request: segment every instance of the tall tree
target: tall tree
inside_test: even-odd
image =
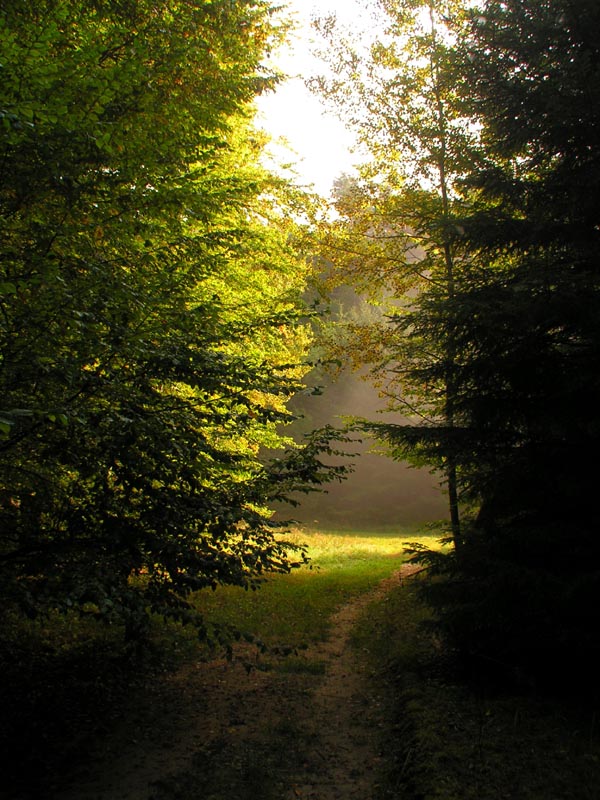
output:
[[[269,519],[268,503],[291,486],[305,488],[324,474],[318,459],[320,440],[282,464],[264,465],[259,457],[260,445],[286,445],[276,427],[290,418],[285,404],[300,384],[302,355],[308,336],[300,300],[307,269],[298,228],[290,220],[297,197],[260,166],[261,138],[251,127],[254,98],[276,80],[262,67],[265,51],[282,36],[267,2],[168,0],[114,3],[50,0],[34,3],[0,3],[2,154],[0,165],[0,254],[1,518],[0,559],[5,600],[34,612],[49,605],[75,608],[126,623],[133,633],[151,609],[188,617],[187,593],[221,583],[254,584],[265,570],[289,570],[290,560]]]
[[[487,1],[463,12],[456,3],[379,2],[392,24],[379,35],[367,54],[341,40],[332,62],[333,78],[321,84],[360,132],[373,159],[358,181],[344,185],[330,239],[330,259],[362,287],[381,288],[379,299],[394,299],[386,311],[393,325],[352,325],[342,344],[368,355],[396,411],[408,406],[424,419],[421,425],[368,425],[392,442],[392,452],[446,467],[452,503],[453,466],[459,492],[478,512],[475,524],[460,529],[460,553],[447,556],[425,555],[446,577],[431,585],[430,596],[440,605],[442,621],[466,653],[515,674],[517,668],[540,671],[572,659],[571,670],[592,674],[600,660],[597,609],[600,590],[597,536],[593,526],[596,471],[592,466],[598,435],[599,368],[598,241],[598,8],[587,0]],[[409,38],[407,22],[413,32],[427,24],[427,32]]]
[[[593,676],[600,660],[597,612],[600,581],[594,499],[597,471],[593,465],[598,444],[598,418],[600,350],[598,259],[598,194],[600,190],[600,162],[598,158],[598,36],[600,16],[596,3],[555,0],[539,3],[489,0],[474,12],[461,58],[468,91],[461,92],[464,105],[479,115],[485,159],[474,165],[464,184],[472,205],[459,229],[471,256],[470,279],[453,298],[432,310],[453,327],[460,360],[456,373],[456,406],[468,432],[468,448],[464,449],[463,476],[482,510],[469,536],[466,558],[439,588],[447,624],[465,649],[485,663],[544,672],[568,669],[570,675]]]
[[[460,548],[461,536],[455,432],[459,422],[455,406],[454,365],[456,354],[450,327],[425,325],[421,305],[432,296],[453,297],[465,255],[453,232],[455,209],[461,202],[457,181],[474,155],[475,138],[456,100],[452,46],[463,23],[462,3],[382,0],[376,4],[380,13],[378,31],[367,52],[339,36],[331,19],[320,24],[331,48],[332,77],[319,80],[317,86],[356,131],[370,158],[358,180],[340,185],[336,205],[339,216],[328,232],[326,254],[333,264],[334,280],[350,280],[377,303],[385,303],[385,312],[375,324],[351,325],[342,344],[358,363],[371,362],[373,375],[390,402],[390,410],[405,412],[411,423],[366,423],[366,428],[390,443],[392,456],[420,460],[426,447],[428,460],[442,469],[448,489],[451,530],[455,546]],[[439,444],[430,448],[433,430]]]
[[[559,515],[588,515],[590,480],[585,455],[595,440],[598,354],[597,209],[598,178],[597,123],[594,98],[599,86],[592,67],[598,46],[592,34],[600,23],[598,12],[587,3],[564,3],[557,0],[539,5],[489,2],[474,18],[465,60],[470,90],[467,99],[480,113],[487,160],[468,176],[474,207],[464,226],[474,259],[483,266],[481,281],[470,285],[459,321],[465,343],[470,343],[463,360],[464,388],[461,403],[469,417],[490,431],[493,426],[502,431],[506,442],[504,479],[515,482],[515,461],[523,463],[518,472],[524,479],[535,458],[540,486],[517,501],[517,505],[532,502],[535,516],[548,514],[547,496],[561,497]],[[495,489],[485,484],[488,502],[502,483],[496,474]]]

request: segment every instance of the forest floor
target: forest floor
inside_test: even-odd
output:
[[[354,626],[367,605],[387,592],[415,568],[406,565],[375,588],[337,609],[328,638],[291,658],[256,655],[248,645],[240,646],[232,661],[221,659],[187,664],[174,673],[151,681],[128,700],[113,728],[96,741],[88,757],[69,779],[69,786],[53,793],[53,800],[221,800],[234,797],[238,800],[370,800],[380,795],[384,725],[383,697],[360,652],[350,643]]]
[[[316,565],[272,580],[252,594],[231,586],[199,597],[199,610],[217,624],[233,623],[274,645],[265,651],[247,644],[235,644],[233,660],[212,655],[188,627],[157,623],[144,647],[134,653],[123,646],[121,632],[78,626],[72,615],[60,615],[27,628],[22,623],[0,654],[0,750],[5,755],[0,792],[2,800],[393,800],[433,797],[448,800],[600,800],[600,694],[596,685],[563,686],[541,691],[473,674],[470,680],[432,625],[432,611],[422,601],[421,583],[414,566],[402,565],[398,536],[323,534],[307,534]]]

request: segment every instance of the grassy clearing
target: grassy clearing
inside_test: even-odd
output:
[[[156,786],[155,800],[193,800],[200,793],[211,800],[227,800],[231,797],[277,800],[289,792],[289,771],[301,767],[302,755],[310,744],[292,709],[303,704],[325,670],[325,662],[309,658],[300,648],[325,638],[330,627],[331,616],[340,606],[373,587],[400,566],[403,560],[403,542],[415,539],[415,531],[387,532],[297,531],[292,538],[307,545],[311,564],[287,575],[270,577],[258,592],[251,593],[235,588],[220,589],[214,593],[201,593],[195,600],[207,618],[226,624],[234,624],[253,631],[274,647],[287,645],[299,651],[281,658],[269,651],[256,665],[270,672],[270,684],[278,708],[277,687],[283,686],[294,695],[282,704],[283,715],[270,719],[274,709],[258,708],[265,726],[260,737],[245,741],[241,747],[230,741],[222,743],[223,751],[200,752],[191,769]],[[436,537],[429,536],[425,538],[433,546]]]
[[[370,654],[370,663],[374,678],[386,686],[388,713],[386,743],[389,770],[385,797],[416,797],[425,800],[597,800],[600,783],[600,744],[597,721],[597,698],[584,703],[532,695],[503,693],[486,686],[468,687],[453,678],[452,663],[419,624],[430,615],[417,598],[410,582],[367,609],[355,632],[355,645]]]
[[[222,587],[213,593],[203,592],[196,597],[195,603],[208,619],[220,624],[237,626],[242,630],[251,632],[270,645],[298,648],[326,638],[332,615],[338,607],[370,589],[400,566],[403,560],[403,543],[417,539],[432,545],[436,540],[436,534],[419,534],[413,530],[378,533],[367,532],[315,531],[295,531],[285,539],[307,545],[310,564],[287,575],[269,576],[259,590],[251,592],[235,587]]]

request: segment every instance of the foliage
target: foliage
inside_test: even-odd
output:
[[[598,174],[595,113],[587,95],[597,91],[597,81],[587,72],[597,55],[598,13],[586,4],[557,2],[535,4],[488,2],[474,16],[461,58],[470,89],[463,102],[479,114],[485,157],[463,180],[472,206],[460,225],[461,237],[472,256],[467,280],[450,302],[433,302],[427,312],[454,330],[458,357],[456,373],[456,409],[463,426],[458,446],[464,490],[476,501],[480,512],[465,541],[465,553],[441,567],[446,581],[431,587],[431,597],[445,609],[442,621],[461,648],[481,670],[486,664],[502,672],[520,671],[534,680],[592,681],[600,659],[595,610],[600,587],[598,540],[595,531],[595,471],[590,469],[598,443],[599,300],[597,266],[597,214]],[[587,13],[585,31],[581,25],[582,13]]]
[[[353,341],[355,359],[369,362],[394,412],[404,412],[409,421],[362,424],[388,441],[391,455],[446,469],[454,541],[461,553],[434,560],[438,576],[428,595],[442,611],[442,624],[480,669],[494,663],[538,677],[570,662],[569,673],[590,676],[597,668],[600,649],[594,612],[600,587],[598,540],[594,530],[596,472],[592,466],[598,445],[599,368],[598,201],[598,9],[589,2],[484,2],[468,10],[462,3],[380,2],[389,23],[366,55],[342,41],[340,48],[347,56],[332,83],[321,82],[361,131],[373,158],[358,182],[340,185],[339,216],[329,233],[329,258],[360,287],[388,303],[376,325],[348,323],[343,345]],[[457,525],[458,500],[476,516],[471,525]]]
[[[332,281],[349,281],[383,310],[378,319],[341,324],[346,335],[333,334],[335,356],[344,348],[355,366],[370,365],[369,377],[378,385],[390,411],[403,416],[399,422],[363,421],[361,426],[386,444],[392,458],[433,465],[443,473],[448,490],[451,528],[456,546],[461,546],[456,441],[460,421],[456,412],[454,376],[456,353],[453,327],[435,322],[423,309],[432,297],[442,302],[455,296],[469,257],[455,234],[455,216],[464,214],[465,197],[459,191],[458,181],[470,164],[479,158],[476,133],[457,96],[454,48],[465,23],[464,9],[460,2],[377,2],[381,30],[367,48],[342,38],[330,58],[334,77],[316,82],[319,90],[356,129],[370,160],[360,169],[360,179],[339,181],[336,206],[339,216],[326,231],[324,251],[332,263]],[[331,20],[321,26],[331,45],[339,36]],[[440,446],[434,449],[426,446],[434,430]]]
[[[265,54],[284,34],[267,2],[195,2],[79,3],[70,0],[0,4],[2,155],[0,171],[0,255],[1,517],[0,564],[4,607],[18,606],[32,616],[49,607],[74,608],[112,622],[125,622],[130,636],[140,632],[149,609],[188,620],[193,616],[185,598],[191,591],[220,584],[254,585],[265,570],[286,571],[292,566],[285,543],[275,537],[268,507],[271,497],[317,482],[312,473],[321,445],[313,442],[303,470],[282,472],[262,463],[260,447],[285,448],[279,426],[291,418],[285,403],[301,385],[303,354],[309,338],[301,297],[307,271],[301,229],[292,221],[302,200],[259,165],[263,136],[252,129],[253,99],[276,81],[263,67]],[[302,450],[290,449],[295,464],[302,462]]]

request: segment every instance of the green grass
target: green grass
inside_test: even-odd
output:
[[[306,544],[311,563],[287,575],[271,576],[256,593],[223,586],[213,593],[204,592],[197,595],[194,602],[207,618],[222,624],[231,624],[253,632],[273,647],[253,665],[272,673],[273,685],[293,686],[297,696],[295,702],[302,703],[325,670],[327,663],[305,652],[302,648],[324,638],[330,629],[332,615],[342,605],[370,589],[400,566],[404,559],[403,542],[415,539],[415,530],[390,532],[297,531],[288,539]],[[223,743],[223,752],[200,753],[192,768],[156,787],[156,800],[191,800],[201,794],[211,800],[223,800],[230,797],[259,797],[263,800],[276,800],[289,792],[288,774],[296,763],[297,768],[311,742],[303,740],[306,734],[294,717],[283,716],[268,724],[259,740],[247,741],[241,754],[229,743]],[[281,658],[276,651],[284,645],[293,651]],[[434,547],[436,538],[430,536],[425,539]]]
[[[432,800],[597,800],[600,781],[600,746],[594,709],[577,706],[564,700],[476,691],[457,681],[450,658],[423,625],[432,615],[418,599],[410,581],[367,607],[353,634],[353,644],[360,653],[373,690],[387,712],[381,744],[387,771],[380,786],[381,798],[414,797]],[[272,644],[306,645],[326,636],[332,615],[339,606],[372,587],[403,563],[403,542],[419,540],[434,548],[437,536],[415,536],[415,531],[385,532],[306,531],[295,534],[296,539],[307,543],[312,565],[271,579],[256,593],[224,588],[211,595],[199,595],[198,602],[208,616],[250,628]],[[267,792],[268,781],[278,774],[279,766],[269,761],[283,741],[295,741],[299,732],[274,730],[262,753],[262,770],[254,776],[263,797],[277,798],[276,784]],[[302,652],[284,659],[267,661],[268,667],[280,673],[317,678],[325,664],[307,659]],[[217,799],[228,795],[224,787],[213,795]]]
[[[403,542],[415,540],[415,530],[378,534],[369,532],[311,531],[296,531],[286,539],[307,545],[310,564],[285,575],[269,576],[258,591],[245,591],[237,587],[221,587],[214,592],[201,592],[195,599],[195,605],[209,620],[218,624],[237,626],[240,630],[251,632],[270,645],[299,648],[325,638],[329,630],[331,617],[337,608],[370,589],[400,566],[404,559]],[[435,547],[436,535],[420,535],[420,539]]]
[[[597,800],[600,783],[600,747],[596,697],[584,706],[564,700],[471,689],[453,677],[452,663],[435,638],[420,625],[431,615],[415,595],[414,582],[409,581],[368,606],[352,636],[372,685],[387,712],[381,747],[387,771],[380,798],[415,797],[434,800]],[[273,647],[261,657],[261,668],[274,671],[273,680],[304,693],[324,672],[325,663],[301,649],[325,638],[330,628],[332,615],[339,607],[373,587],[403,563],[403,542],[417,540],[435,548],[438,534],[408,531],[294,531],[292,541],[306,543],[311,563],[286,575],[270,576],[256,593],[230,587],[197,594],[195,602],[209,620],[249,631]],[[16,731],[31,750],[32,737],[44,741],[53,736],[60,754],[73,735],[66,724],[92,718],[114,691],[113,706],[119,707],[118,685],[124,664],[119,655],[114,632],[94,630],[78,626],[75,616],[57,616],[42,627],[33,622],[8,654],[23,661],[28,669],[21,670],[23,697],[32,695],[31,709],[13,699],[15,716],[23,729]],[[202,784],[204,797],[217,800],[232,796],[276,800],[281,795],[289,753],[301,752],[296,724],[284,714],[258,739],[237,750],[224,738],[198,751],[193,768],[156,787],[155,796],[161,800],[193,800]],[[154,621],[154,650],[166,653],[155,672],[161,677],[163,663],[173,668],[184,660],[204,655],[193,629]],[[35,763],[47,757],[49,770],[64,757],[40,748],[32,750]],[[60,670],[71,677],[77,690],[55,691]],[[62,657],[48,671],[45,651],[51,641]],[[15,692],[14,682],[6,693],[4,708]],[[292,650],[284,659],[276,654],[281,647]],[[99,673],[95,662],[99,660],[105,665]],[[61,728],[53,721],[66,720]]]
[[[187,661],[212,655],[198,642],[196,630],[156,618],[152,626],[152,637],[148,651],[134,655],[123,649],[122,632],[70,614],[55,614],[41,622],[14,622],[14,638],[6,637],[7,645],[1,665],[7,679],[1,697],[7,720],[11,720],[2,743],[15,770],[4,778],[14,785],[37,774],[60,774],[64,764],[78,758],[77,742],[105,724],[110,728],[112,709],[118,709],[122,696],[139,690],[154,674],[161,675]],[[415,529],[378,532],[297,530],[285,538],[306,544],[311,563],[286,575],[268,575],[260,590],[252,592],[233,587],[221,587],[215,592],[201,592],[193,599],[207,620],[256,635],[271,648],[266,653],[248,658],[255,666],[275,672],[274,680],[312,682],[324,672],[325,664],[302,649],[327,636],[333,613],[342,605],[367,590],[400,566],[403,560],[403,542],[416,539]],[[239,771],[249,780],[255,759],[251,752]],[[434,545],[435,535],[424,538]],[[262,749],[257,761],[265,760]],[[285,658],[280,655],[281,650],[289,651]]]

